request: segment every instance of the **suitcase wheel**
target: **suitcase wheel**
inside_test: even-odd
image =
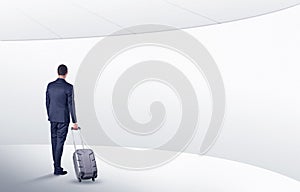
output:
[[[78,178],[78,181],[81,182],[82,181],[81,178]]]
[[[95,178],[93,176],[92,181],[95,182]]]

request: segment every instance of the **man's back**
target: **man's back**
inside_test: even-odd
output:
[[[51,135],[52,155],[54,164],[54,175],[64,175],[68,173],[61,166],[61,156],[62,158],[64,144],[68,133],[68,129],[70,121],[70,113],[71,115],[74,129],[78,129],[77,119],[76,118],[74,98],[73,86],[65,81],[68,72],[68,68],[64,64],[60,64],[57,70],[58,74],[58,79],[48,84],[46,92],[46,105],[49,122],[50,120]]]
[[[74,101],[73,86],[65,81],[64,79],[60,78],[56,79],[58,80],[52,82],[48,84],[47,88],[46,97],[46,103],[48,116],[48,120],[51,122],[62,122],[69,123],[70,121],[70,112],[71,114],[73,123],[77,122],[75,112]]]

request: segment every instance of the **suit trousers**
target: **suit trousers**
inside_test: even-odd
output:
[[[61,159],[63,152],[64,145],[68,132],[69,123],[62,123],[54,122],[50,122],[51,126],[51,135],[52,153],[54,165],[54,171],[61,171],[63,170],[61,166]]]

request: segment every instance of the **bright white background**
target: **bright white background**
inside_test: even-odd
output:
[[[245,162],[279,172],[300,180],[300,137],[300,78],[299,74],[300,70],[300,6],[286,10],[268,15],[230,23],[186,30],[204,44],[215,60],[221,72],[224,81],[227,99],[227,106],[226,117],[222,131],[215,145],[208,154],[214,156]],[[77,70],[82,60],[94,44],[98,42],[101,38],[86,39],[10,42],[0,42],[0,88],[1,92],[0,109],[1,130],[0,139],[1,144],[44,144],[49,143],[49,131],[44,104],[45,89],[48,82],[55,79],[56,68],[59,63],[66,63],[70,69],[69,81],[74,82]],[[197,146],[191,146],[190,152],[197,152]]]

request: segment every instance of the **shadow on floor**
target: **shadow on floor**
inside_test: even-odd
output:
[[[54,175],[54,174],[46,174],[48,175],[44,175],[33,179],[27,181],[26,183],[39,182],[45,180],[53,179],[59,177]]]
[[[101,181],[98,179],[97,178],[94,182],[90,179],[91,180],[82,180],[82,182],[80,182],[76,179],[73,179],[68,182],[72,184],[83,185],[91,185],[100,184],[103,182]]]

